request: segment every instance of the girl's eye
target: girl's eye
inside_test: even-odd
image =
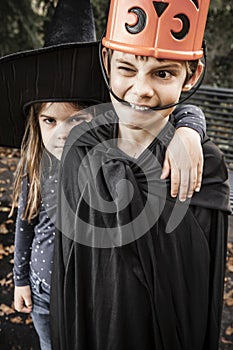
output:
[[[46,118],[42,120],[44,121],[44,123],[48,124],[46,125],[51,125],[55,123],[56,122],[54,118]]]
[[[81,116],[81,115],[75,117],[69,118],[69,122],[74,123],[80,122],[85,120],[85,116]]]
[[[76,116],[70,117],[68,120],[69,123],[78,124],[76,123],[81,123],[83,121],[88,121],[90,120],[90,116],[87,114],[79,114]]]

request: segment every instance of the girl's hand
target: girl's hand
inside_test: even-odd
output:
[[[167,178],[170,173],[171,181],[171,196],[175,198],[179,192],[179,200],[184,202],[187,198],[191,198],[194,192],[200,191],[202,178],[203,164],[203,155],[200,136],[195,130],[187,127],[179,127],[176,131],[172,140],[169,145],[166,153],[161,176],[161,180]]]
[[[29,313],[33,310],[32,309],[31,289],[29,285],[26,286],[15,286],[14,295],[14,303],[16,311],[25,313]]]

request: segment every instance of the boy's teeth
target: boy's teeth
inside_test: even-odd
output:
[[[131,107],[136,110],[145,111],[149,110],[149,108],[148,107],[136,105],[132,103],[130,103]]]

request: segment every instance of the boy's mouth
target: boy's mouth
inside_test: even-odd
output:
[[[131,108],[132,108],[137,111],[144,111],[142,112],[146,111],[149,111],[150,109],[149,107],[141,105],[136,105],[138,104],[132,103],[130,101],[130,104]]]

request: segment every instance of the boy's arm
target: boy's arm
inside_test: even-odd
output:
[[[173,115],[175,119],[175,128],[177,129],[181,127],[187,127],[192,129],[196,131],[200,136],[202,142],[204,139],[204,137],[206,133],[206,121],[205,116],[203,112],[199,107],[190,104],[179,106],[174,110]]]
[[[183,106],[178,106],[173,113],[175,120],[176,131],[173,138],[168,147],[163,165],[161,178],[164,179],[171,175],[171,196],[175,198],[179,192],[179,200],[184,201],[187,197],[191,198],[194,192],[200,190],[202,178],[203,158],[201,142],[205,136],[206,128],[206,123],[204,114],[200,108],[192,105],[187,105]]]

